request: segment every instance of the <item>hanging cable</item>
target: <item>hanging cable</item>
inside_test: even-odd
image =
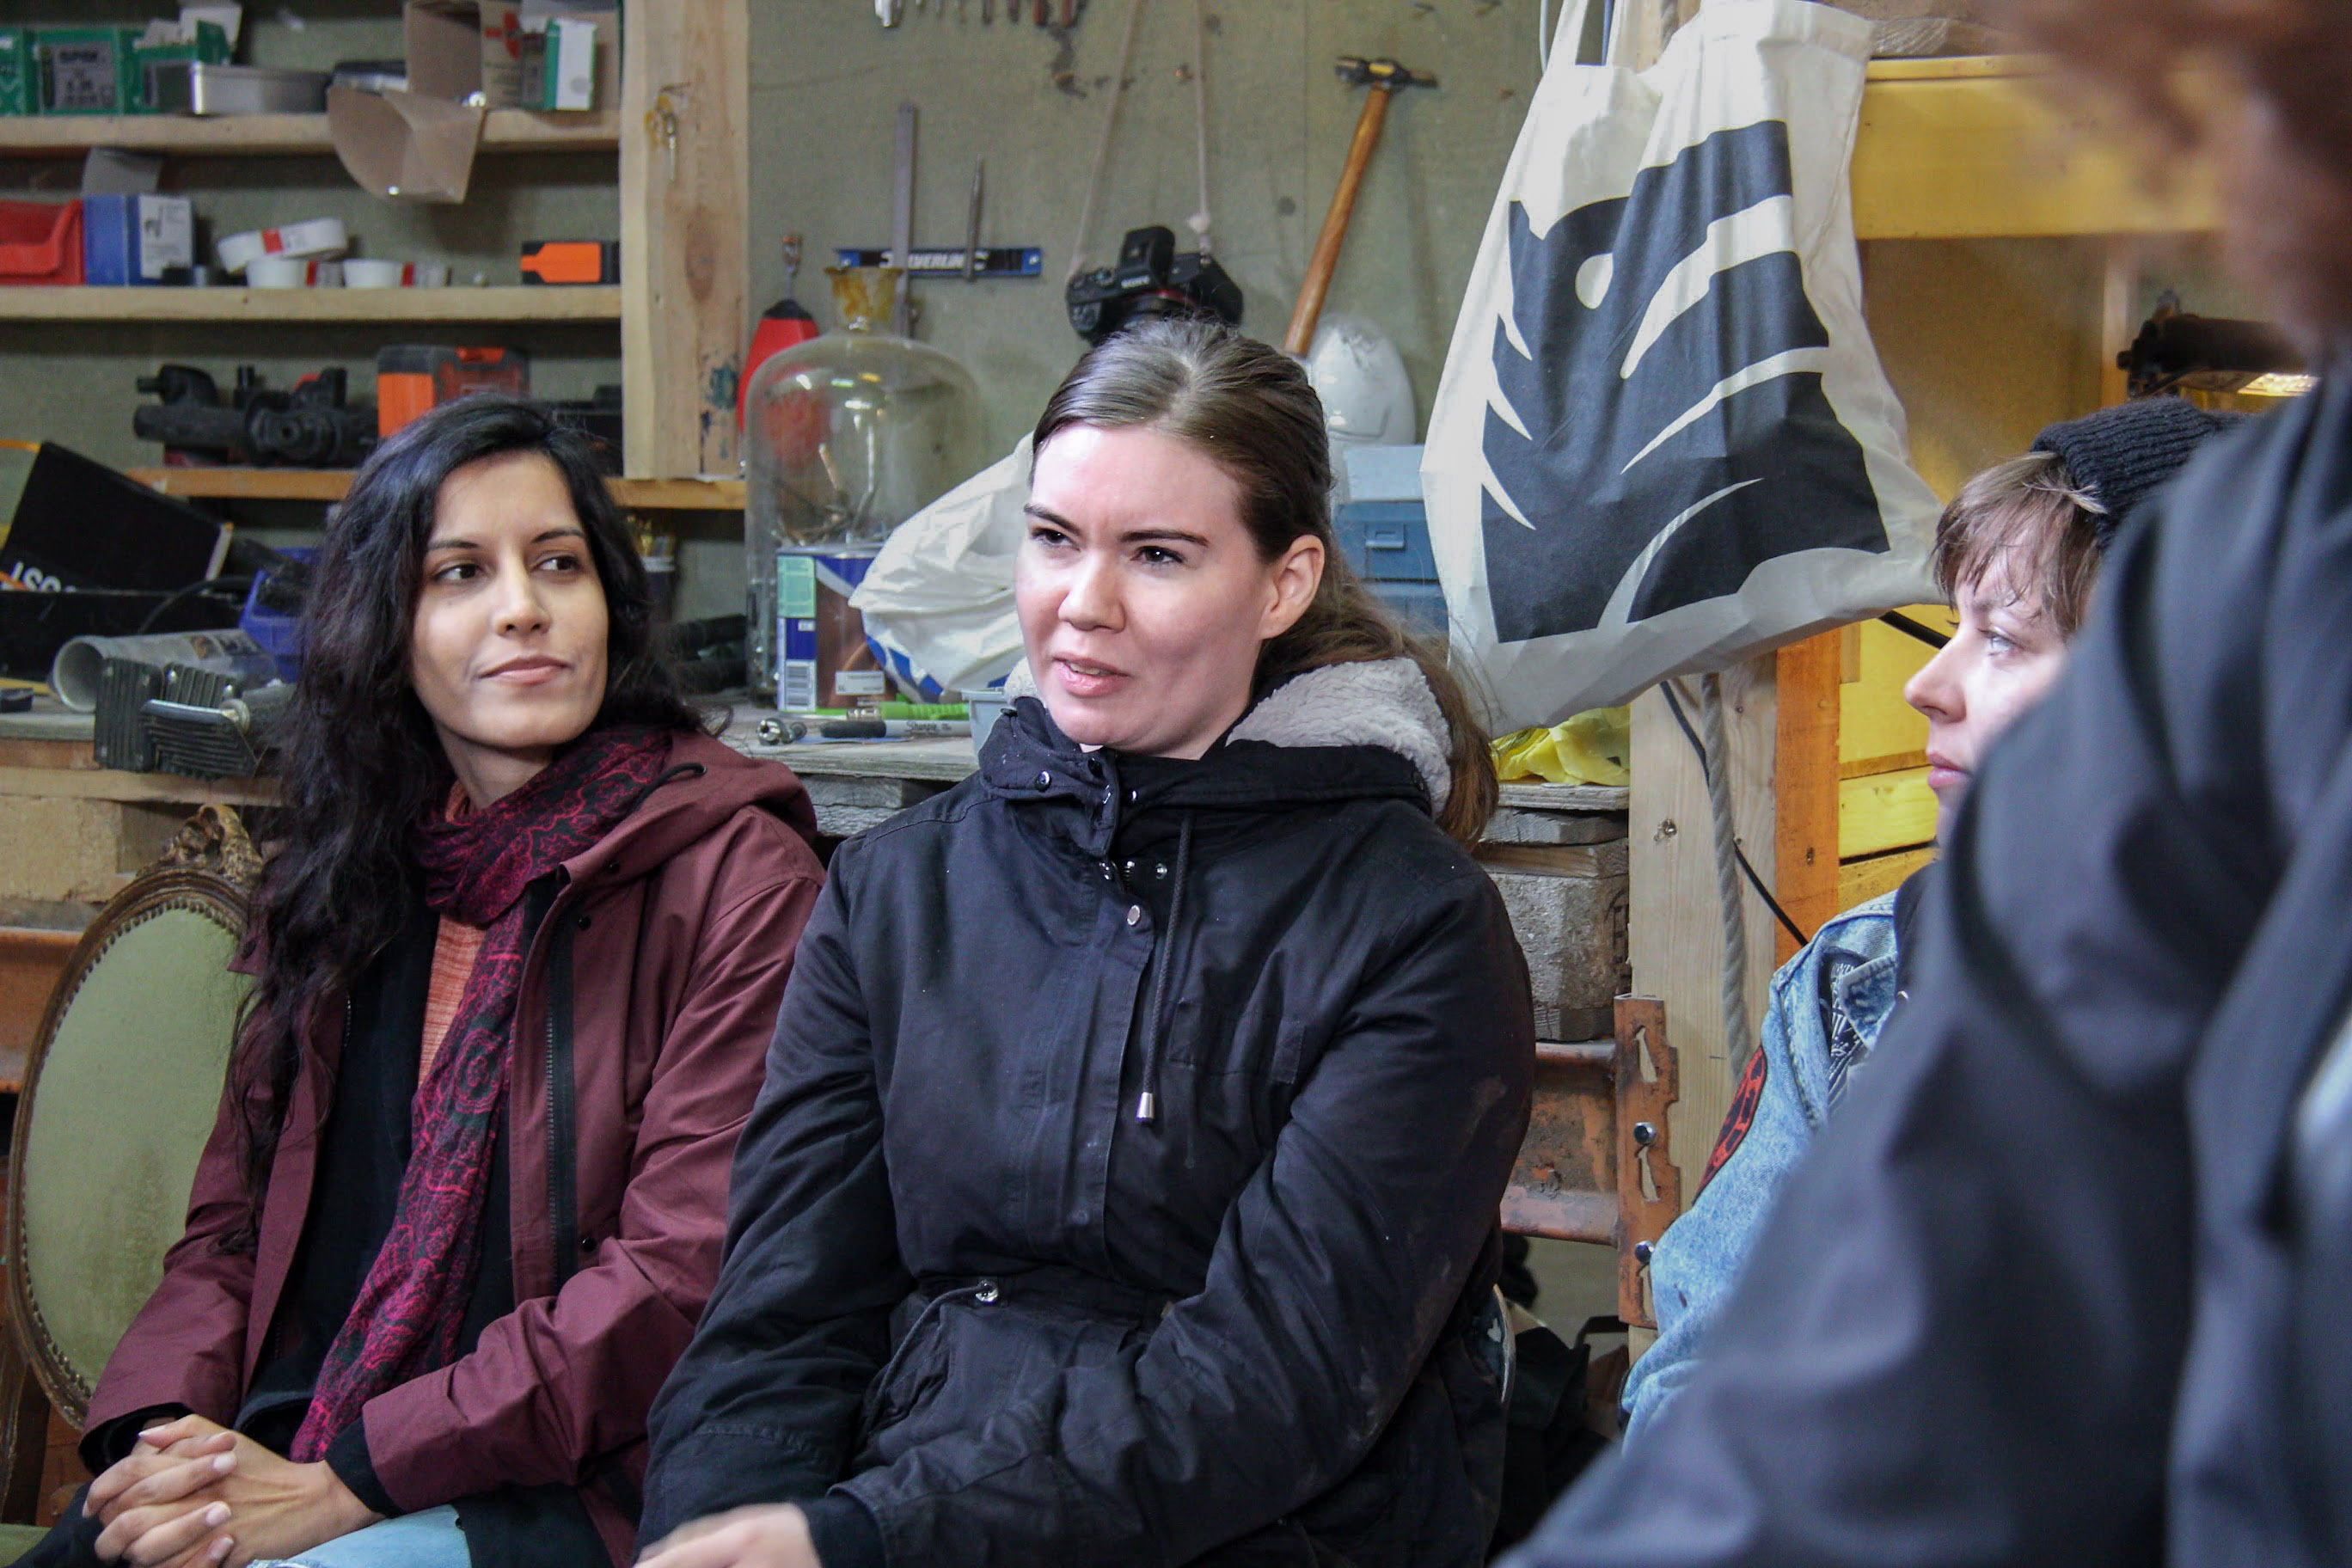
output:
[[[1738,869],[1738,850],[1731,795],[1730,755],[1725,728],[1720,675],[1710,671],[1701,679],[1701,723],[1705,737],[1705,773],[1712,819],[1717,879],[1722,927],[1721,1000],[1726,1058],[1736,1071],[1746,1065],[1750,1045],[1747,1005],[1747,950],[1744,902]]]
[[[1195,56],[1192,74],[1196,116],[1196,150],[1199,200],[1198,209],[1189,221],[1200,257],[1205,261],[1213,253],[1209,174],[1208,122],[1205,89],[1207,47],[1205,0],[1193,0],[1195,21]]]
[[[1883,614],[1877,617],[1883,623],[1932,647],[1941,649],[1950,642],[1950,637],[1905,615],[1891,611]]]
[[[1735,838],[1733,851],[1741,873],[1779,924],[1801,948],[1810,940],[1777,900],[1757,873]],[[1704,768],[1706,758],[1706,750],[1676,699],[1673,683],[1668,681],[1660,686],[1672,715]]]
[[[1117,71],[1112,79],[1103,125],[1096,146],[1076,233],[1072,247],[1066,283],[1085,270],[1087,240],[1091,228],[1120,103],[1126,89],[1139,24],[1146,0],[1132,0],[1123,33]]]
[[[1549,0],[1538,0],[1538,54],[1539,70],[1548,69],[1550,37]]]

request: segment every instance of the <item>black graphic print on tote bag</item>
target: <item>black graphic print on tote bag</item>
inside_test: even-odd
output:
[[[1777,556],[1829,546],[1884,553],[1889,547],[1861,445],[1840,421],[1821,387],[1829,334],[1807,297],[1791,235],[1790,156],[1786,124],[1768,121],[1713,135],[1638,174],[1629,195],[1576,207],[1538,237],[1518,202],[1508,210],[1513,312],[1496,328],[1492,353],[1503,405],[1487,409],[1483,447],[1489,469],[1481,514],[1490,602],[1498,639],[1512,642],[1633,622],[1739,589],[1754,568]]]

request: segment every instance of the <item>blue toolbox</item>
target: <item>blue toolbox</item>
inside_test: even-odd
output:
[[[1342,471],[1344,498],[1334,515],[1334,527],[1341,554],[1372,590],[1413,629],[1444,643],[1448,628],[1446,607],[1436,568],[1419,477],[1423,447],[1349,444],[1334,449]]]

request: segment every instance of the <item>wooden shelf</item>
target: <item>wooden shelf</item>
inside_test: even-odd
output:
[[[741,510],[745,504],[745,485],[741,479],[697,477],[667,479],[617,479],[610,481],[616,499],[623,506],[651,510]]]
[[[129,477],[163,494],[188,499],[251,500],[333,502],[346,495],[352,477],[352,470],[212,467],[156,467],[128,469]]]
[[[515,285],[497,287],[253,289],[239,288],[69,287],[0,287],[0,321],[336,322],[476,321],[617,321],[621,314],[621,290],[615,286],[541,287]]]
[[[248,500],[332,502],[346,495],[352,477],[352,470],[224,468],[142,468],[129,470],[131,477],[165,494],[190,499]],[[740,479],[690,477],[650,479],[616,479],[609,481],[616,500],[625,507],[653,510],[740,510],[744,504],[744,486]]]
[[[2209,170],[2187,169],[2169,192],[2151,189],[2136,152],[2093,115],[2080,95],[2069,95],[2042,58],[2020,56],[1872,62],[1852,164],[1853,218],[1859,239],[2043,237],[2198,231],[2215,227],[2218,210]]]
[[[173,115],[0,117],[0,157],[68,155],[100,147],[181,154],[333,155],[325,113],[195,117]],[[487,114],[480,147],[484,153],[611,152],[617,148],[619,115],[613,110],[557,114],[500,109]]]

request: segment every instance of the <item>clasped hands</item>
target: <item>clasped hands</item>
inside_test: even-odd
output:
[[[241,1568],[256,1560],[293,1555],[379,1520],[323,1462],[298,1465],[244,1436],[193,1414],[142,1431],[131,1453],[94,1479],[84,1500],[84,1513],[105,1523],[96,1546],[99,1558],[144,1568]]]
[[[375,1522],[381,1517],[366,1508],[325,1463],[299,1464],[202,1416],[188,1415],[143,1430],[131,1452],[93,1481],[83,1503],[85,1513],[104,1522],[96,1551],[100,1560],[148,1568],[242,1568],[257,1560],[290,1556]],[[789,1504],[738,1509],[688,1524],[646,1550],[641,1568],[821,1568],[800,1509]]]

